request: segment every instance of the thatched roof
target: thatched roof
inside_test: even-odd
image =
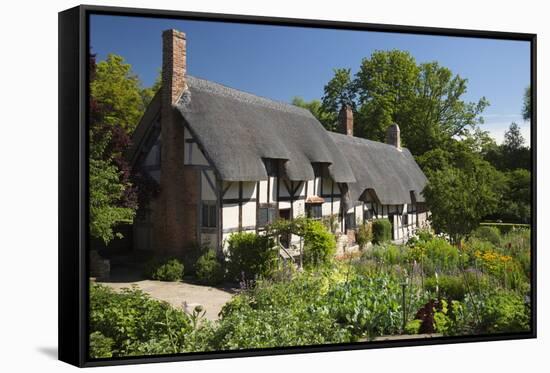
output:
[[[230,88],[209,81],[187,76],[188,90],[182,95],[177,107],[190,131],[222,180],[231,181],[254,181],[267,179],[267,172],[262,158],[280,159],[284,161],[285,172],[290,180],[312,180],[315,175],[311,164],[317,162],[329,164],[330,176],[347,191],[344,196],[344,203],[348,206],[366,198],[374,199],[383,204],[397,204],[410,203],[413,196],[417,202],[424,202],[422,192],[427,180],[409,151],[386,144],[327,131],[309,111],[295,106],[270,100]],[[134,165],[140,154],[145,154],[152,143],[152,136],[158,136],[158,128],[153,124],[160,110],[160,94],[156,94],[133,135],[133,146],[127,155]]]
[[[286,174],[290,180],[310,180],[314,178],[312,163],[317,162],[328,163],[330,176],[337,182],[354,182],[355,178],[344,156],[331,139],[328,133],[309,111],[289,104],[277,102],[230,88],[209,81],[187,76],[188,91],[184,93],[177,106],[192,133],[223,180],[230,181],[252,181],[268,179],[262,158],[268,158],[285,160],[284,165]]]
[[[426,184],[427,180],[424,174],[421,170],[408,149],[404,148],[399,149],[391,145],[364,139],[330,132],[330,136],[337,145],[343,151],[356,179],[356,183],[349,183],[350,199],[353,203],[368,193],[376,198],[383,204],[399,204],[411,202],[411,193],[412,191],[417,202],[425,202],[421,193]]]

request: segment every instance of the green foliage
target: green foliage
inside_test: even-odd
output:
[[[314,100],[307,102],[301,97],[294,97],[292,100],[292,105],[293,105],[309,110],[311,113],[327,130],[333,131],[336,129],[337,115],[333,112],[326,111],[322,104],[320,100]]]
[[[133,73],[131,65],[125,62],[123,57],[113,54],[109,54],[105,60],[98,63],[96,68],[95,77],[90,86],[91,94],[102,107],[108,108],[103,117],[106,124],[115,125],[119,125],[129,133],[136,127],[152,96],[149,94],[144,94],[139,78]]]
[[[519,169],[531,170],[531,152],[530,147],[525,145],[525,140],[521,134],[519,126],[515,123],[511,123],[509,128],[505,133],[504,144],[492,146],[484,155],[485,159],[492,163],[499,171],[509,171]]]
[[[196,265],[196,277],[202,282],[207,284],[214,285],[218,284],[222,282],[224,278],[224,270],[222,265],[218,259],[215,250],[210,249],[197,260]]]
[[[272,347],[310,345],[329,343],[343,343],[349,341],[349,334],[343,329],[339,327],[323,305],[324,301],[320,279],[304,275],[297,277],[291,281],[278,283],[260,282],[255,289],[235,297],[225,305],[221,312],[222,318],[214,336],[213,345],[215,349],[266,348]]]
[[[314,266],[325,265],[330,263],[336,251],[336,241],[334,236],[325,227],[322,222],[314,220],[308,219],[304,225],[303,238],[304,236],[303,262],[305,266]]]
[[[336,249],[336,241],[335,236],[331,233],[323,222],[305,217],[298,217],[292,220],[279,219],[267,227],[268,231],[268,235],[273,237],[286,234],[292,234],[300,236],[304,238],[303,249],[303,262],[305,266],[312,267],[329,264],[334,256]]]
[[[373,238],[372,240],[373,244],[377,244],[389,241],[391,240],[391,222],[387,219],[377,219],[372,222],[372,232]]]
[[[367,222],[359,225],[356,234],[356,240],[361,250],[365,249],[368,243],[372,241],[373,240],[372,223],[373,222]]]
[[[448,275],[442,275],[437,277],[433,276],[426,279],[424,283],[424,286],[426,290],[433,293],[437,295],[437,289],[439,290],[439,294],[438,294],[441,299],[448,299],[462,301],[467,293],[467,288],[463,277]]]
[[[94,346],[91,352],[93,357],[105,357],[109,354],[106,350],[109,346],[113,357],[152,354],[178,353],[191,348],[188,336],[192,330],[192,325],[187,315],[182,311],[174,309],[166,303],[151,299],[148,295],[137,289],[124,289],[120,292],[115,292],[108,287],[92,283],[90,289],[90,339]]]
[[[489,242],[495,246],[499,246],[501,241],[500,230],[496,227],[492,226],[482,225],[473,232],[472,236],[480,240]]]
[[[327,295],[330,313],[335,317],[336,321],[349,331],[356,338],[367,337],[371,339],[375,336],[398,333],[403,324],[402,309],[402,289],[398,280],[391,276],[385,275],[379,275],[374,277],[367,277],[357,276],[346,282],[335,285]],[[408,290],[407,304],[414,310],[421,301],[416,291]]]
[[[529,331],[530,327],[530,312],[521,295],[507,291],[499,290],[494,292],[484,299],[483,307],[480,307],[481,319],[480,327],[482,331],[489,333],[508,333]]]
[[[131,223],[135,214],[135,209],[119,206],[117,202],[122,196],[126,187],[119,179],[119,173],[116,166],[107,161],[91,158],[89,164],[89,182],[90,204],[90,233],[93,237],[101,239],[106,244],[116,237],[121,237],[114,231],[117,224],[124,223]]]
[[[405,334],[411,335],[418,334],[419,334],[420,328],[422,321],[417,319],[407,322],[405,328]]]
[[[90,358],[110,358],[113,356],[112,352],[114,343],[113,339],[106,337],[100,332],[97,331],[90,334],[90,347]]]
[[[435,171],[429,175],[429,181],[423,192],[431,215],[430,220],[435,231],[447,233],[455,243],[479,226],[482,219],[495,211],[500,197],[499,189],[495,182],[497,178],[493,168],[484,161],[473,161],[468,168],[459,168],[451,167]]]
[[[451,245],[446,239],[439,237],[432,237],[426,240],[419,240],[411,241],[407,254],[409,262],[415,262],[419,264],[425,274],[432,276],[436,273],[449,272],[456,272],[459,266],[460,260],[460,254],[457,248]]]
[[[357,74],[352,79],[350,69],[335,69],[334,76],[326,85],[323,100],[323,108],[336,115],[343,105],[352,105],[355,109],[356,134],[377,141],[384,141],[386,128],[393,122],[398,123],[402,130],[402,142],[416,155],[422,154],[428,150],[445,146],[446,142],[457,136],[464,137],[470,134],[482,122],[480,115],[489,103],[483,97],[477,102],[464,102],[463,97],[467,89],[467,81],[436,62],[418,64],[410,53],[397,50],[376,51],[362,61]]]
[[[390,265],[394,265],[403,264],[407,256],[406,251],[403,247],[391,244],[376,244],[362,256],[367,259],[373,259],[378,262]]]
[[[479,225],[484,226],[494,227],[498,229],[499,229],[500,233],[504,235],[514,231],[518,231],[521,230],[527,232],[529,232],[530,228],[530,224],[505,223],[494,223],[484,222]]]
[[[435,310],[433,317],[435,331],[444,335],[458,335],[467,334],[471,332],[472,325],[474,321],[464,305],[460,301],[453,300],[449,303],[443,299],[440,303],[439,307]]]
[[[273,240],[270,236],[258,235],[254,233],[241,232],[232,234],[228,239],[228,271],[231,278],[237,280],[241,279],[241,274],[244,273],[245,278],[250,279],[257,277],[269,277],[275,269],[277,265],[278,252]]]
[[[164,258],[162,259],[156,259],[149,263],[147,273],[148,277],[154,280],[167,281],[178,281],[182,280],[184,273],[184,266],[179,259],[171,258]]]

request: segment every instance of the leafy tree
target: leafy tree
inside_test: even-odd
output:
[[[493,220],[500,220],[508,222],[523,223],[529,223],[531,218],[531,174],[529,170],[523,169],[517,169],[503,173],[505,180],[502,196],[497,210],[490,218]]]
[[[516,151],[520,149],[524,146],[525,140],[521,134],[519,126],[514,122],[513,122],[505,133],[504,136],[504,147],[511,151],[511,152]]]
[[[443,232],[448,234],[452,242],[457,243],[477,227],[483,218],[495,211],[500,197],[495,181],[497,172],[486,162],[481,161],[469,169],[462,169],[454,167],[450,167],[440,170],[434,171],[423,193],[431,213],[430,219],[435,230],[439,232]]]
[[[307,102],[301,97],[294,97],[292,100],[292,104],[299,107],[309,110],[312,114],[326,129],[331,131],[335,130],[336,119],[336,115],[331,112],[327,112],[323,107],[321,101],[317,100],[314,100]]]
[[[92,237],[102,240],[106,245],[116,237],[122,236],[114,230],[118,224],[132,222],[137,206],[136,190],[130,181],[131,175],[129,167],[123,155],[130,143],[129,135],[122,118],[128,118],[127,114],[119,112],[124,107],[114,103],[119,102],[120,98],[115,97],[120,87],[128,85],[115,78],[111,66],[117,67],[121,59],[111,55],[108,63],[104,61],[96,64],[94,54],[90,59],[90,84],[92,88],[90,98],[90,124],[89,133],[90,137],[89,174],[90,182],[89,186],[90,200],[90,232]],[[109,88],[109,78],[114,78],[112,89]]]
[[[436,62],[418,64],[408,52],[396,50],[375,52],[368,58],[364,58],[354,79],[351,78],[349,69],[336,69],[334,77],[325,87],[325,94],[323,98],[323,107],[335,115],[344,103],[353,105],[356,112],[356,135],[378,141],[384,141],[387,127],[394,122],[400,124],[403,145],[409,148],[413,154],[420,155],[432,149],[446,146],[448,141],[454,138],[464,138],[471,135],[482,122],[481,114],[489,103],[483,96],[478,102],[465,102],[462,98],[467,89],[467,81]]]
[[[527,121],[527,120],[531,120],[532,111],[531,102],[531,86],[527,87],[524,93],[523,106],[522,111],[523,119]]]
[[[103,120],[105,124],[121,126],[127,133],[131,134],[138,123],[152,97],[150,90],[144,90],[138,77],[133,73],[131,65],[125,62],[123,57],[113,54],[109,54],[105,60],[97,63],[94,80],[90,83],[91,94],[100,106],[104,109],[103,114]]]
[[[519,169],[531,170],[531,155],[530,148],[525,145],[525,140],[521,134],[519,126],[513,122],[505,133],[504,138],[504,143],[501,145],[491,147],[484,155],[485,159],[489,161],[499,170],[504,171]]]
[[[109,135],[104,133],[103,137],[97,137],[98,134],[93,132],[96,129],[92,126],[91,132],[93,140],[90,145],[89,175],[90,211],[90,234],[94,237],[100,239],[107,244],[116,237],[122,237],[119,233],[115,233],[114,226],[124,222],[131,223],[134,216],[134,209],[127,207],[121,206],[120,202],[128,185],[121,181],[120,173],[110,157],[105,158],[105,150],[109,140]]]
[[[417,159],[429,179],[428,183],[423,193],[431,213],[432,225],[437,231],[447,233],[455,243],[475,229],[481,220],[497,211],[498,204],[505,192],[506,182],[504,176],[491,165],[477,154],[473,153],[464,142],[455,141],[449,149],[433,149]]]
[[[338,68],[340,69],[334,69],[334,77],[324,86],[324,95],[322,99],[322,105],[324,110],[334,114],[334,118],[336,119],[337,114],[342,107],[348,105],[355,107],[355,99],[356,91],[354,87],[354,83],[351,77],[351,69]]]

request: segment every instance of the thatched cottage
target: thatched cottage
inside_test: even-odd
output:
[[[410,152],[400,145],[399,127],[395,124],[389,128],[386,144],[353,137],[353,114],[350,108],[342,108],[339,119],[340,133],[328,132],[308,110],[257,96],[188,75],[186,69],[186,38],[184,33],[174,30],[163,32],[162,87],[150,104],[135,132],[130,156],[132,165],[146,172],[160,184],[160,194],[146,206],[142,206],[140,217],[134,224],[134,245],[137,249],[152,250],[167,254],[182,254],[186,248],[198,242],[222,250],[228,235],[240,231],[261,232],[266,225],[279,217],[289,219],[303,215],[318,218],[333,216],[337,223],[337,232],[348,237],[349,245],[353,244],[355,227],[368,219],[388,218],[393,226],[393,239],[402,240],[410,236],[416,228],[426,221],[427,215],[422,194],[426,179]]]

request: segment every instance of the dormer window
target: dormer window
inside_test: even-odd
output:
[[[274,159],[265,158],[263,159],[267,174],[267,175],[273,177],[277,176],[278,172],[278,160]]]

